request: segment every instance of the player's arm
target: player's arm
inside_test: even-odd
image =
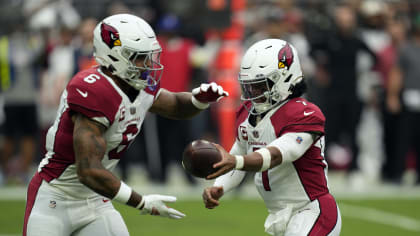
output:
[[[220,168],[218,171],[208,176],[207,179],[212,179],[224,174],[234,169],[248,171],[253,171],[255,172],[264,171],[287,162],[293,162],[302,156],[310,147],[317,138],[318,134],[301,132],[302,133],[286,133],[265,147],[246,155],[232,155],[226,152],[220,145],[216,145],[221,152],[223,157],[221,161],[215,164],[214,163],[214,168]]]
[[[112,199],[116,196],[121,186],[122,182],[102,165],[101,161],[104,157],[106,150],[106,143],[104,137],[103,137],[106,130],[105,126],[78,113],[73,116],[74,126],[74,140],[73,138],[76,165],[77,169],[77,172],[80,182],[99,194]],[[139,204],[142,198],[140,195],[133,191],[126,204],[135,207]]]
[[[99,194],[106,197],[139,209],[145,214],[149,213],[173,218],[183,218],[184,214],[166,206],[163,202],[166,201],[171,202],[177,199],[171,196],[153,195],[142,196],[133,190],[127,185],[121,181],[103,166],[101,161],[104,157],[106,150],[106,144],[104,134],[107,128],[99,123],[79,113],[77,113],[72,117],[74,124],[73,140],[77,173],[80,182]]]
[[[233,170],[217,178],[212,187],[205,188],[202,195],[203,201],[206,208],[211,209],[216,208],[219,204],[219,200],[223,195],[239,185],[242,181],[245,176],[246,172],[239,170]],[[239,141],[236,141],[230,150],[230,154],[235,155],[244,154],[245,152]]]
[[[156,113],[162,116],[173,119],[189,119],[208,107],[209,103],[219,101],[223,97],[228,95],[228,93],[224,91],[222,87],[214,83],[209,84],[203,84],[199,87],[194,89],[192,93],[186,92],[181,92],[177,93],[171,92],[165,89],[161,89],[157,97],[150,110],[151,112]]]

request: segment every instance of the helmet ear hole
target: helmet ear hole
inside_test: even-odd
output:
[[[292,77],[292,74],[291,74],[284,80],[284,84],[285,83],[289,82]]]
[[[115,72],[116,70],[114,66],[113,65],[109,65],[108,69],[112,72]]]
[[[267,80],[268,86],[268,88],[270,91],[273,87],[275,83],[273,83],[275,82],[271,80]]]
[[[108,56],[111,60],[115,62],[120,60],[118,60],[118,59],[111,55],[108,55]]]

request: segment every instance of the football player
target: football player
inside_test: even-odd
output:
[[[339,235],[341,228],[341,216],[337,205],[327,186],[327,164],[324,158],[324,131],[325,119],[323,114],[317,106],[301,97],[306,88],[297,52],[293,46],[287,42],[279,39],[266,39],[256,43],[249,48],[242,59],[239,77],[242,93],[241,99],[245,101],[237,113],[237,138],[229,154],[220,145],[216,145],[222,153],[223,159],[213,166],[220,170],[206,177],[210,179],[217,178],[213,186],[205,189],[203,193],[203,199],[206,207],[210,209],[217,207],[222,196],[240,183],[244,177],[246,172],[256,172],[254,180],[257,188],[264,201],[269,213],[264,225],[267,233],[274,235]]]
[[[140,131],[147,110],[172,119],[184,119],[192,117],[208,107],[210,102],[215,102],[227,94],[218,84],[204,84],[190,93],[173,93],[160,88],[159,81],[163,68],[159,60],[161,48],[151,27],[141,18],[126,13],[108,17],[99,23],[94,30],[94,55],[99,66],[79,72],[70,81],[62,95],[55,122],[48,132],[46,139],[47,152],[31,182],[28,189],[23,235],[33,236],[98,235],[104,236],[117,235],[129,235],[127,228],[120,214],[114,208],[110,200],[137,208],[141,214],[148,214],[177,219],[184,217],[183,213],[166,206],[164,202],[173,202],[177,199],[172,196],[154,195],[140,195],[110,172],[117,164],[122,155]]]

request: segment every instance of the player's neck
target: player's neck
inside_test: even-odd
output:
[[[256,127],[258,124],[264,117],[268,112],[268,111],[261,114],[255,115],[250,115],[249,119],[249,123],[253,126]]]
[[[115,82],[120,89],[127,95],[131,102],[133,102],[138,95],[139,93],[139,91],[135,89],[128,84],[123,80],[114,75],[106,68],[101,68],[102,71]]]

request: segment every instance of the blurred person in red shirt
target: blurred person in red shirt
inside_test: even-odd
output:
[[[165,73],[162,74],[161,87],[173,92],[180,92],[189,90],[191,87],[191,78],[193,70],[190,60],[190,55],[195,45],[194,41],[180,36],[180,32],[181,22],[178,16],[170,14],[161,17],[157,24],[157,37],[162,49],[161,62],[165,67]],[[156,117],[158,134],[160,150],[160,168],[157,172],[154,168],[149,168],[152,170],[151,179],[160,183],[165,183],[167,179],[168,165],[173,161],[180,160],[184,148],[188,143],[190,139],[189,135],[191,131],[189,121],[185,120],[173,120],[158,116]],[[193,183],[192,177],[188,175],[188,180]]]

